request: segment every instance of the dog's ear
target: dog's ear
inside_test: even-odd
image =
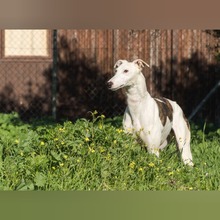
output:
[[[142,69],[144,66],[145,65],[149,67],[150,67],[147,63],[140,59],[137,59],[132,62],[135,63],[137,65],[138,65],[139,68]]]
[[[115,63],[114,68],[114,69],[119,67],[122,63],[124,61],[120,60],[119,60]]]

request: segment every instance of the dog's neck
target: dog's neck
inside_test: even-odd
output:
[[[127,103],[129,106],[136,105],[140,102],[147,97],[150,97],[150,95],[147,90],[146,81],[145,83],[145,78],[142,73],[139,73],[135,79],[130,86],[129,86],[125,88],[125,92],[127,99]]]

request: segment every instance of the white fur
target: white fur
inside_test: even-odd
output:
[[[176,102],[167,99],[171,105],[173,109],[173,119],[171,122],[168,117],[164,126],[163,125],[160,119],[158,106],[154,98],[153,99],[147,90],[145,79],[141,71],[144,64],[149,65],[140,59],[138,59],[131,62],[126,61],[128,60],[121,60],[117,61],[114,67],[115,75],[107,82],[109,89],[114,91],[124,87],[127,100],[127,107],[124,114],[123,122],[123,126],[126,131],[130,133],[138,134],[145,144],[149,152],[159,156],[159,150],[164,148],[167,144],[167,138],[172,128],[173,129],[181,155],[183,162],[188,165],[193,166],[191,150],[190,149],[190,131],[184,118],[182,109],[180,107]],[[158,100],[162,102],[164,101]]]

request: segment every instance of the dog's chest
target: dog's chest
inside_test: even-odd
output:
[[[136,131],[139,131],[143,126],[142,122],[140,118],[141,118],[141,106],[139,105],[129,105],[128,107],[132,122],[133,129]]]

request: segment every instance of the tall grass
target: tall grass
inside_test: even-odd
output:
[[[151,155],[131,136],[124,133],[121,124],[121,117],[117,117],[110,119],[93,111],[92,116],[92,120],[80,119],[73,123],[69,121],[61,123],[55,123],[45,120],[26,123],[20,120],[18,114],[0,114],[0,190],[219,190],[220,188],[220,129],[206,133],[207,126],[203,128],[196,126],[192,126],[192,138],[191,147],[195,165],[193,168],[184,165],[179,157],[173,140],[165,150],[161,152],[160,158]]]

